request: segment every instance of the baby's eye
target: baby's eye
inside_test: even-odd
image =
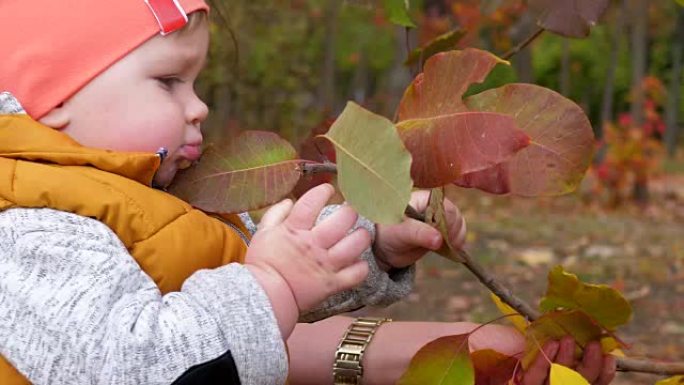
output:
[[[159,77],[155,79],[163,86],[168,89],[170,89],[174,86],[183,82],[180,78],[173,76],[168,76],[164,77]]]

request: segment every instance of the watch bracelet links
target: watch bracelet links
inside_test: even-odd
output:
[[[386,322],[391,322],[392,320],[388,318],[364,317],[360,317],[355,319],[347,329],[340,342],[335,353],[335,360],[333,366],[333,381],[334,385],[360,385],[363,373],[362,359],[366,349],[380,325]]]

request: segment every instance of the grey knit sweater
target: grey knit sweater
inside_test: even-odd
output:
[[[215,359],[228,351],[232,354],[242,384],[282,384],[285,380],[288,366],[285,348],[268,298],[252,275],[240,264],[231,264],[211,270],[199,270],[186,280],[181,291],[162,295],[151,278],[143,272],[118,238],[107,226],[96,220],[56,210],[15,208],[0,213],[0,353],[35,384],[170,384],[192,367]],[[399,299],[411,290],[414,269],[404,269],[390,276],[378,269],[371,251],[367,250],[362,257],[369,261],[371,271],[366,281],[358,288],[333,296],[318,308],[302,316],[302,321],[311,321],[367,305],[386,305]],[[21,113],[21,108],[11,95],[0,93],[0,114]],[[373,232],[373,225],[361,218],[356,226],[363,226]],[[329,207],[321,216],[329,214],[335,207]]]

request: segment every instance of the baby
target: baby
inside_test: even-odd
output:
[[[0,45],[0,142],[0,355],[0,383],[99,384],[283,384],[290,372],[290,383],[394,383],[418,348],[438,336],[472,331],[474,325],[466,323],[434,324],[377,321],[373,344],[364,344],[353,377],[333,373],[338,344],[353,320],[332,315],[370,305],[387,305],[410,292],[414,262],[428,250],[437,250],[443,241],[437,230],[411,219],[396,226],[374,226],[346,206],[324,209],[334,190],[327,184],[312,189],[295,203],[287,200],[273,206],[264,216],[252,238],[239,216],[208,216],[163,191],[179,169],[201,157],[201,125],[209,112],[192,87],[205,61],[209,41],[207,7],[202,0],[121,0],[114,3],[74,0],[69,2],[5,0],[0,5],[0,22],[13,36]],[[608,384],[615,373],[611,357],[603,358],[597,344],[590,344],[581,363],[573,362],[573,340],[548,343],[547,355],[575,367],[594,384]],[[509,327],[488,326],[472,336],[472,348],[493,348],[507,354],[520,353],[525,342]],[[454,205],[446,202],[451,243],[461,246],[465,237],[465,222]],[[539,359],[524,377],[525,385],[541,385],[547,378],[548,362]],[[427,192],[415,192],[411,204],[421,212],[427,204]],[[332,213],[318,221],[320,211]],[[313,324],[296,323],[327,319]]]

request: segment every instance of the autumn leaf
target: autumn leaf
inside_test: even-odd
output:
[[[445,51],[454,49],[456,45],[465,35],[466,31],[460,29],[456,29],[445,33],[432,40],[422,47],[417,48],[410,52],[407,59],[404,64],[408,66],[414,65],[420,62],[423,63],[435,54]]]
[[[628,301],[616,290],[606,285],[587,284],[579,280],[576,275],[564,271],[560,265],[549,271],[547,292],[540,305],[540,309],[546,312],[558,309],[576,309],[583,310],[597,322],[608,330],[614,330],[619,326],[630,321],[632,314],[632,308]]]
[[[469,353],[468,339],[469,334],[441,337],[429,343],[421,348],[412,359],[407,370],[398,381],[396,385],[474,385],[474,368]]]
[[[490,349],[474,351],[471,356],[475,372],[475,385],[506,385],[513,375],[519,360],[517,358],[505,355]]]
[[[169,190],[173,194],[185,200],[194,206],[208,212],[221,213],[236,213],[261,208],[274,203],[287,196],[300,178],[300,166],[301,160],[297,159],[297,153],[289,143],[274,133],[259,131],[245,131],[232,140],[208,146],[198,165],[179,172]]]
[[[574,37],[579,38],[588,36],[591,27],[595,25],[606,10],[609,4],[609,0],[566,0],[562,1],[554,0],[528,0],[529,9],[537,16],[537,24],[541,27],[552,32],[568,37]]]
[[[654,384],[656,385],[684,385],[684,376],[682,375],[678,375],[676,376],[675,376],[660,380],[659,381]]]
[[[427,60],[423,72],[417,76],[406,90],[398,108],[398,121],[413,119],[427,118],[469,111],[461,99],[471,84],[483,82],[489,73],[496,64],[507,62],[486,51],[470,48],[462,50],[456,50],[440,53]]]
[[[388,15],[388,19],[393,23],[400,26],[414,28],[416,26],[411,19],[408,12],[409,10],[409,0],[384,0],[384,8]]]
[[[438,187],[452,182],[461,175],[490,168],[511,158],[515,153],[529,144],[528,136],[516,128],[514,117],[503,114],[484,112],[471,112],[461,99],[471,84],[482,81],[497,63],[507,63],[487,52],[475,49],[467,49],[462,51],[452,51],[436,54],[426,62],[424,72],[417,76],[405,92],[398,109],[398,121],[397,128],[402,139],[413,157],[411,172],[415,185],[424,188]]]
[[[516,153],[509,161],[498,164],[486,170],[467,174],[455,180],[456,184],[463,187],[474,187],[491,193],[500,194],[510,193],[522,196],[550,196],[563,194],[576,190],[591,162],[594,146],[594,137],[591,125],[583,110],[572,101],[551,90],[531,84],[510,84],[499,88],[483,92],[466,99],[465,103],[472,111],[487,111],[505,114],[515,117],[516,125],[530,137],[530,145]]]
[[[388,224],[401,222],[404,217],[404,211],[409,201],[412,185],[410,174],[411,157],[397,134],[395,126],[387,119],[364,109],[353,102],[349,102],[346,108],[334,123],[327,134],[323,136],[332,142],[336,149],[338,180],[340,190],[347,201],[362,215],[376,223]]]
[[[552,362],[550,372],[550,385],[590,385],[588,381],[581,375],[577,372],[571,369],[561,365]]]
[[[509,159],[518,151],[528,145],[529,141],[528,137],[516,129],[513,117],[501,114],[475,112],[471,113],[465,112],[425,119],[417,119],[402,121],[397,124],[397,129],[406,147],[412,155],[414,160],[411,167],[411,174],[417,187],[424,188],[431,188],[445,185],[452,182],[464,174],[486,169]]]
[[[514,309],[510,306],[502,301],[496,294],[490,293],[491,298],[501,313],[508,316],[506,319],[511,322],[518,331],[524,334],[529,324],[529,322]]]

